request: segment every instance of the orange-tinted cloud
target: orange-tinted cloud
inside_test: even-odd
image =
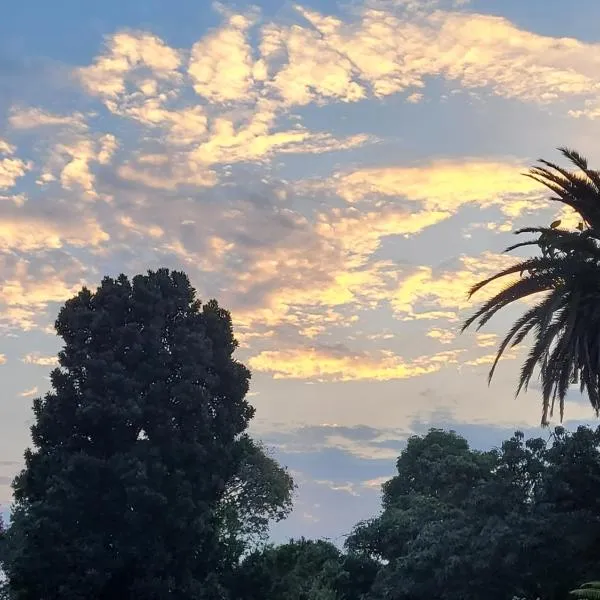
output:
[[[437,10],[404,10],[364,8],[357,19],[344,20],[299,7],[299,11],[317,32],[325,48],[336,52],[340,58],[332,63],[329,73],[338,80],[345,77],[367,85],[375,96],[384,96],[408,90],[413,92],[410,97],[415,100],[414,91],[425,87],[425,77],[441,76],[467,89],[487,89],[499,96],[540,104],[571,97],[584,98],[597,94],[598,45],[569,38],[555,38],[520,29],[505,18],[477,13]],[[278,32],[283,44],[291,45],[304,31],[299,32],[297,27],[279,27]],[[338,73],[341,64],[345,66],[344,76]]]
[[[19,178],[26,174],[26,172],[32,168],[31,162],[23,160],[14,156],[15,151],[15,147],[4,140],[0,139],[0,191],[12,188],[16,183]]]
[[[541,187],[536,182],[523,176],[524,166],[513,160],[504,162],[476,159],[457,159],[436,161],[420,166],[402,167],[404,166],[361,169],[336,175],[331,183],[342,198],[352,203],[364,200],[375,200],[385,197],[403,198],[421,205],[426,210],[453,214],[464,205],[475,203],[483,207],[498,206],[507,216],[516,216],[524,210],[534,208],[533,198],[541,197]]]
[[[102,97],[109,103],[114,102],[114,98],[125,91],[129,74],[139,69],[144,68],[150,71],[151,75],[138,77],[138,86],[151,85],[155,81],[177,81],[177,70],[181,61],[179,54],[175,49],[169,47],[159,38],[150,34],[142,32],[120,32],[106,39],[106,52],[97,58],[93,65],[80,68],[77,72],[85,89],[90,93]]]
[[[25,213],[14,211],[10,214],[0,214],[0,250],[19,250],[23,252],[56,249],[69,245],[77,247],[92,247],[97,246],[109,240],[110,236],[97,222],[90,217],[85,216],[61,223],[51,221],[42,215],[35,217]]]
[[[38,388],[39,387],[35,386],[33,387],[28,389],[18,394],[22,397],[27,398],[32,397],[38,394]]]
[[[36,352],[26,354],[21,360],[26,364],[39,366],[46,367],[54,367],[58,365],[58,360],[57,356],[46,356]]]
[[[391,299],[391,304],[398,318],[407,320],[443,318],[452,321],[458,321],[460,311],[474,306],[473,301],[469,300],[467,294],[470,288],[481,280],[514,263],[516,259],[510,256],[485,253],[479,257],[460,257],[460,268],[448,268],[437,272],[429,266],[422,266],[401,280]],[[499,291],[506,286],[506,281],[499,281],[489,285],[485,291],[490,295]],[[482,291],[481,298],[486,295]]]
[[[246,101],[254,94],[255,78],[259,79],[261,74],[260,65],[254,65],[253,52],[248,39],[248,30],[252,23],[248,16],[233,14],[228,17],[225,24],[195,43],[191,51],[188,69],[196,93],[211,102]]]
[[[364,353],[349,354],[341,351],[313,347],[284,350],[265,351],[250,358],[249,364],[254,370],[271,373],[275,379],[302,379],[322,381],[392,380],[410,378],[435,372],[448,364],[457,362],[460,351],[443,352],[410,360],[406,360],[390,352],[382,351],[375,356]]]
[[[61,303],[74,295],[85,283],[86,269],[72,258],[65,264],[60,264],[58,260],[54,264],[38,265],[32,266],[29,261],[5,255],[0,255],[0,265],[4,274],[0,287],[0,327],[17,328],[27,331],[36,328],[47,328],[50,320],[46,312],[50,304]]]

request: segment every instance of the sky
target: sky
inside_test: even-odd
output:
[[[85,285],[95,287],[104,275],[134,274],[163,266],[185,270],[204,301],[214,297],[231,312],[240,346],[237,356],[253,370],[250,400],[257,410],[251,430],[292,473],[298,485],[293,515],[272,529],[273,540],[302,535],[342,541],[353,525],[379,511],[381,483],[394,474],[396,458],[410,436],[434,427],[454,428],[479,449],[496,446],[516,429],[540,435],[541,399],[537,384],[516,399],[514,393],[522,350],[504,359],[490,388],[486,378],[498,338],[524,307],[508,310],[482,331],[459,334],[461,323],[486,295],[467,300],[469,286],[515,260],[502,252],[520,226],[551,223],[559,210],[541,187],[521,174],[540,157],[560,161],[557,146],[571,146],[600,164],[600,41],[597,27],[600,5],[596,0],[578,0],[577,9],[556,0],[447,0],[363,0],[341,3],[325,0],[209,3],[189,0],[106,0],[102,2],[12,2],[0,21],[0,368],[3,386],[0,407],[0,504],[6,513],[11,501],[10,483],[30,442],[31,399],[46,392],[60,342],[51,328],[61,304]],[[595,421],[586,399],[573,392],[567,402],[566,425]]]

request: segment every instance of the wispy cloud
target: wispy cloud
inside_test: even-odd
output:
[[[35,396],[38,392],[38,388],[39,387],[35,386],[31,388],[24,391],[20,393],[20,396],[26,398]]]
[[[81,113],[76,113],[69,115],[62,115],[56,114],[37,108],[14,106],[11,111],[8,120],[9,125],[14,128],[20,130],[36,129],[42,127],[62,127],[66,126],[78,129],[87,129],[86,117]]]

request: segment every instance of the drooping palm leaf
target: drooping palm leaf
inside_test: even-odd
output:
[[[600,582],[591,582],[584,584],[579,588],[570,592],[573,597],[591,600],[600,600]]]
[[[564,400],[571,384],[579,383],[581,391],[586,393],[596,413],[600,413],[600,172],[589,169],[586,160],[575,151],[563,148],[561,152],[581,173],[574,173],[547,161],[540,161],[543,166],[532,168],[528,175],[554,192],[557,196],[552,199],[566,204],[578,212],[584,224],[575,231],[560,229],[558,220],[549,227],[527,227],[514,233],[538,236],[510,246],[506,252],[525,247],[536,248],[538,253],[496,273],[473,286],[469,292],[469,298],[493,282],[512,276],[507,286],[488,300],[464,323],[463,331],[476,322],[478,330],[503,308],[521,300],[533,301],[535,295],[542,294],[541,298],[516,321],[501,342],[489,374],[490,382],[500,359],[508,349],[520,345],[530,333],[533,337],[533,343],[523,364],[516,394],[527,388],[535,371],[539,370],[542,392],[542,424],[546,425],[558,400],[561,420],[564,414]]]

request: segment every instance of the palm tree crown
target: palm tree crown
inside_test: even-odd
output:
[[[581,221],[575,231],[560,228],[561,221],[556,221],[549,227],[531,227],[518,230],[517,234],[527,233],[536,236],[507,248],[507,252],[524,247],[536,247],[537,254],[499,272],[473,286],[469,292],[469,297],[496,280],[516,275],[506,287],[483,304],[464,324],[463,331],[476,322],[479,330],[501,309],[516,301],[544,293],[512,326],[500,344],[489,374],[490,382],[498,362],[506,350],[518,346],[530,332],[533,336],[533,344],[522,366],[517,392],[527,388],[535,370],[539,368],[543,399],[542,424],[546,426],[558,399],[561,421],[564,414],[564,400],[570,384],[579,383],[581,392],[585,391],[597,415],[600,411],[600,172],[589,169],[586,159],[572,149],[560,148],[560,152],[579,170],[575,173],[544,160],[526,174],[554,192],[553,200],[569,206],[579,214]]]

